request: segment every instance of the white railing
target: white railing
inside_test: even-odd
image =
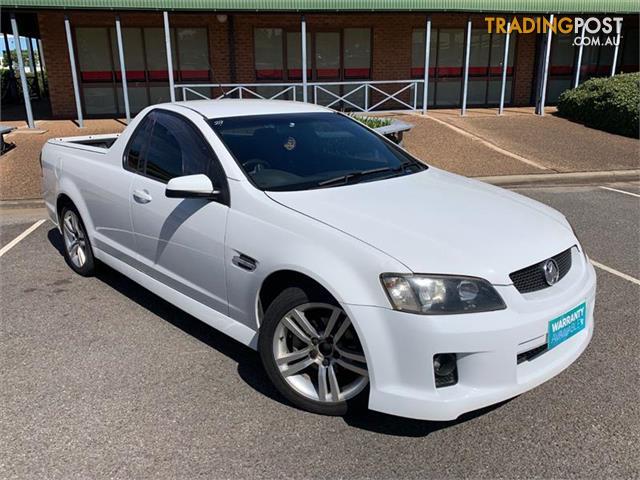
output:
[[[425,84],[423,79],[403,80],[353,81],[323,82],[308,82],[307,86],[310,97],[312,103],[340,110],[353,110],[363,112],[398,110],[417,110],[421,97],[418,90],[420,85]],[[201,99],[240,98],[278,99],[297,100],[302,101],[304,87],[302,82],[283,83],[210,84],[176,84],[175,88],[180,92],[182,100]]]

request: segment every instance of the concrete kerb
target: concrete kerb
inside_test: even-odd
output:
[[[634,169],[632,170],[623,170],[601,171],[560,173],[530,174],[478,177],[474,177],[475,179],[498,186],[504,187],[519,186],[534,186],[575,185],[586,185],[598,183],[609,183],[635,181],[640,181],[640,169]]]

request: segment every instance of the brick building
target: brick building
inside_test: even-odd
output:
[[[580,54],[573,34],[552,34],[546,88],[547,103],[554,103],[562,91],[572,86],[579,72],[581,82],[593,76],[610,76],[615,63],[615,73],[638,71],[638,4],[628,0],[533,0],[515,3],[502,0],[398,0],[394,2],[378,0],[236,0],[161,0],[145,2],[74,0],[3,0],[3,32],[10,32],[6,15],[14,12],[19,26],[34,32],[41,39],[47,74],[51,111],[56,118],[73,118],[77,115],[65,20],[70,28],[82,110],[86,117],[123,116],[125,110],[116,18],[120,19],[128,98],[132,115],[149,104],[171,100],[163,10],[168,12],[172,70],[177,98],[219,97],[223,91],[229,96],[263,96],[303,100],[303,85],[307,85],[307,101],[353,110],[422,108],[425,73],[425,45],[429,43],[428,107],[459,107],[464,100],[465,70],[468,74],[466,101],[467,106],[493,106],[499,103],[505,73],[505,105],[533,105],[538,97],[544,67],[546,34],[518,33],[510,34],[507,67],[503,69],[506,35],[488,32],[485,16],[539,16],[623,17],[620,45],[585,46]],[[302,68],[302,21],[306,30],[306,80]],[[140,3],[158,8],[150,11],[135,7]],[[429,20],[431,36],[424,34]]]

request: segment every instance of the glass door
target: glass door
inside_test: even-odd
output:
[[[435,104],[437,106],[455,106],[460,105],[464,54],[464,41],[465,37],[464,28],[456,29],[444,28],[439,30],[437,56]]]

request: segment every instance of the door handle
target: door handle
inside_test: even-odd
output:
[[[143,204],[148,203],[152,200],[152,196],[149,194],[147,190],[143,190],[137,189],[139,190],[134,190],[133,195],[134,199],[139,203]]]

